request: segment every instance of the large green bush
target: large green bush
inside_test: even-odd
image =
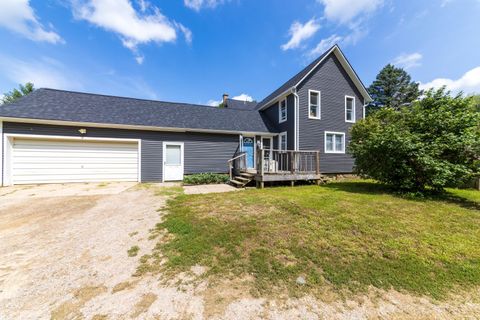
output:
[[[355,160],[356,172],[362,176],[372,178],[388,184],[398,189],[417,191],[423,191],[427,188],[440,190],[447,186],[452,186],[460,184],[480,174],[480,113],[469,98],[464,98],[461,94],[453,97],[443,89],[427,91],[424,97],[410,106],[395,110],[391,108],[383,108],[370,116],[354,125],[351,132],[352,138],[349,149]]]
[[[194,185],[209,184],[219,184],[228,182],[229,178],[230,177],[226,174],[208,173],[199,173],[201,174],[196,174],[186,175],[184,178],[183,182],[186,184]]]

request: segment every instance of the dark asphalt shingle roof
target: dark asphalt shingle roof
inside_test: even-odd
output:
[[[259,109],[265,106],[268,102],[284,92],[289,89],[296,85],[301,80],[331,51],[332,47],[325,52],[306,67],[287,81],[277,89],[256,105],[256,109]]]
[[[182,103],[177,103],[129,98],[49,89],[41,88],[13,103],[0,106],[0,117],[6,117],[64,121],[109,124],[144,126],[209,130],[252,132],[277,132],[276,128],[258,111],[242,110],[227,108],[220,108]]]

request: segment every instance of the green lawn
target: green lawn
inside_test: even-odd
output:
[[[284,290],[294,295],[321,292],[325,287],[344,292],[361,292],[371,286],[384,289],[392,288],[418,294],[426,294],[440,299],[451,290],[468,289],[480,284],[480,192],[472,190],[449,190],[448,195],[421,199],[404,198],[388,192],[379,184],[357,180],[331,183],[324,186],[310,186],[275,188],[221,194],[178,196],[169,201],[164,221],[152,233],[168,230],[170,236],[159,241],[152,255],[142,257],[139,272],[146,272],[160,269],[172,272],[182,272],[197,264],[208,267],[207,277],[212,280],[253,275],[252,291],[261,295]],[[296,285],[297,276],[305,276],[306,285]],[[161,266],[162,255],[169,259]]]

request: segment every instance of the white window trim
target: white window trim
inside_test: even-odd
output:
[[[345,136],[345,132],[339,132],[325,131],[324,136],[324,152],[326,153],[345,154],[346,142]],[[331,151],[327,150],[327,135],[329,134],[338,135],[342,135],[343,139],[343,147],[341,151],[336,151],[338,150]],[[333,145],[334,149],[336,148],[335,139],[333,141]]]
[[[281,132],[278,137],[278,142],[277,144],[278,150],[284,151],[288,150],[288,138],[286,130],[285,132]],[[281,148],[281,144],[282,136],[285,136],[285,149],[283,149]]]
[[[288,117],[288,108],[287,99],[285,96],[285,98],[279,101],[278,107],[279,123],[283,123],[283,122],[287,121]],[[283,101],[285,102],[285,117],[283,120],[282,117],[281,106]]]
[[[356,122],[356,100],[354,96],[351,96],[345,95],[345,122],[354,123]],[[350,98],[353,100],[353,105],[352,116],[353,114],[352,120],[347,120],[347,99]]]
[[[315,119],[320,120],[321,118],[321,91],[313,90],[308,90],[308,118],[311,119]],[[311,116],[311,111],[310,113],[311,107],[311,93],[316,93],[318,94],[317,109],[318,107],[317,113],[317,117],[315,117]]]

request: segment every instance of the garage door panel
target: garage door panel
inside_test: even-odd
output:
[[[72,140],[53,140],[25,139],[15,138],[13,145],[12,167],[13,177],[13,182],[17,184],[26,183],[84,182],[107,181],[138,181],[138,143],[124,142],[100,142]]]

